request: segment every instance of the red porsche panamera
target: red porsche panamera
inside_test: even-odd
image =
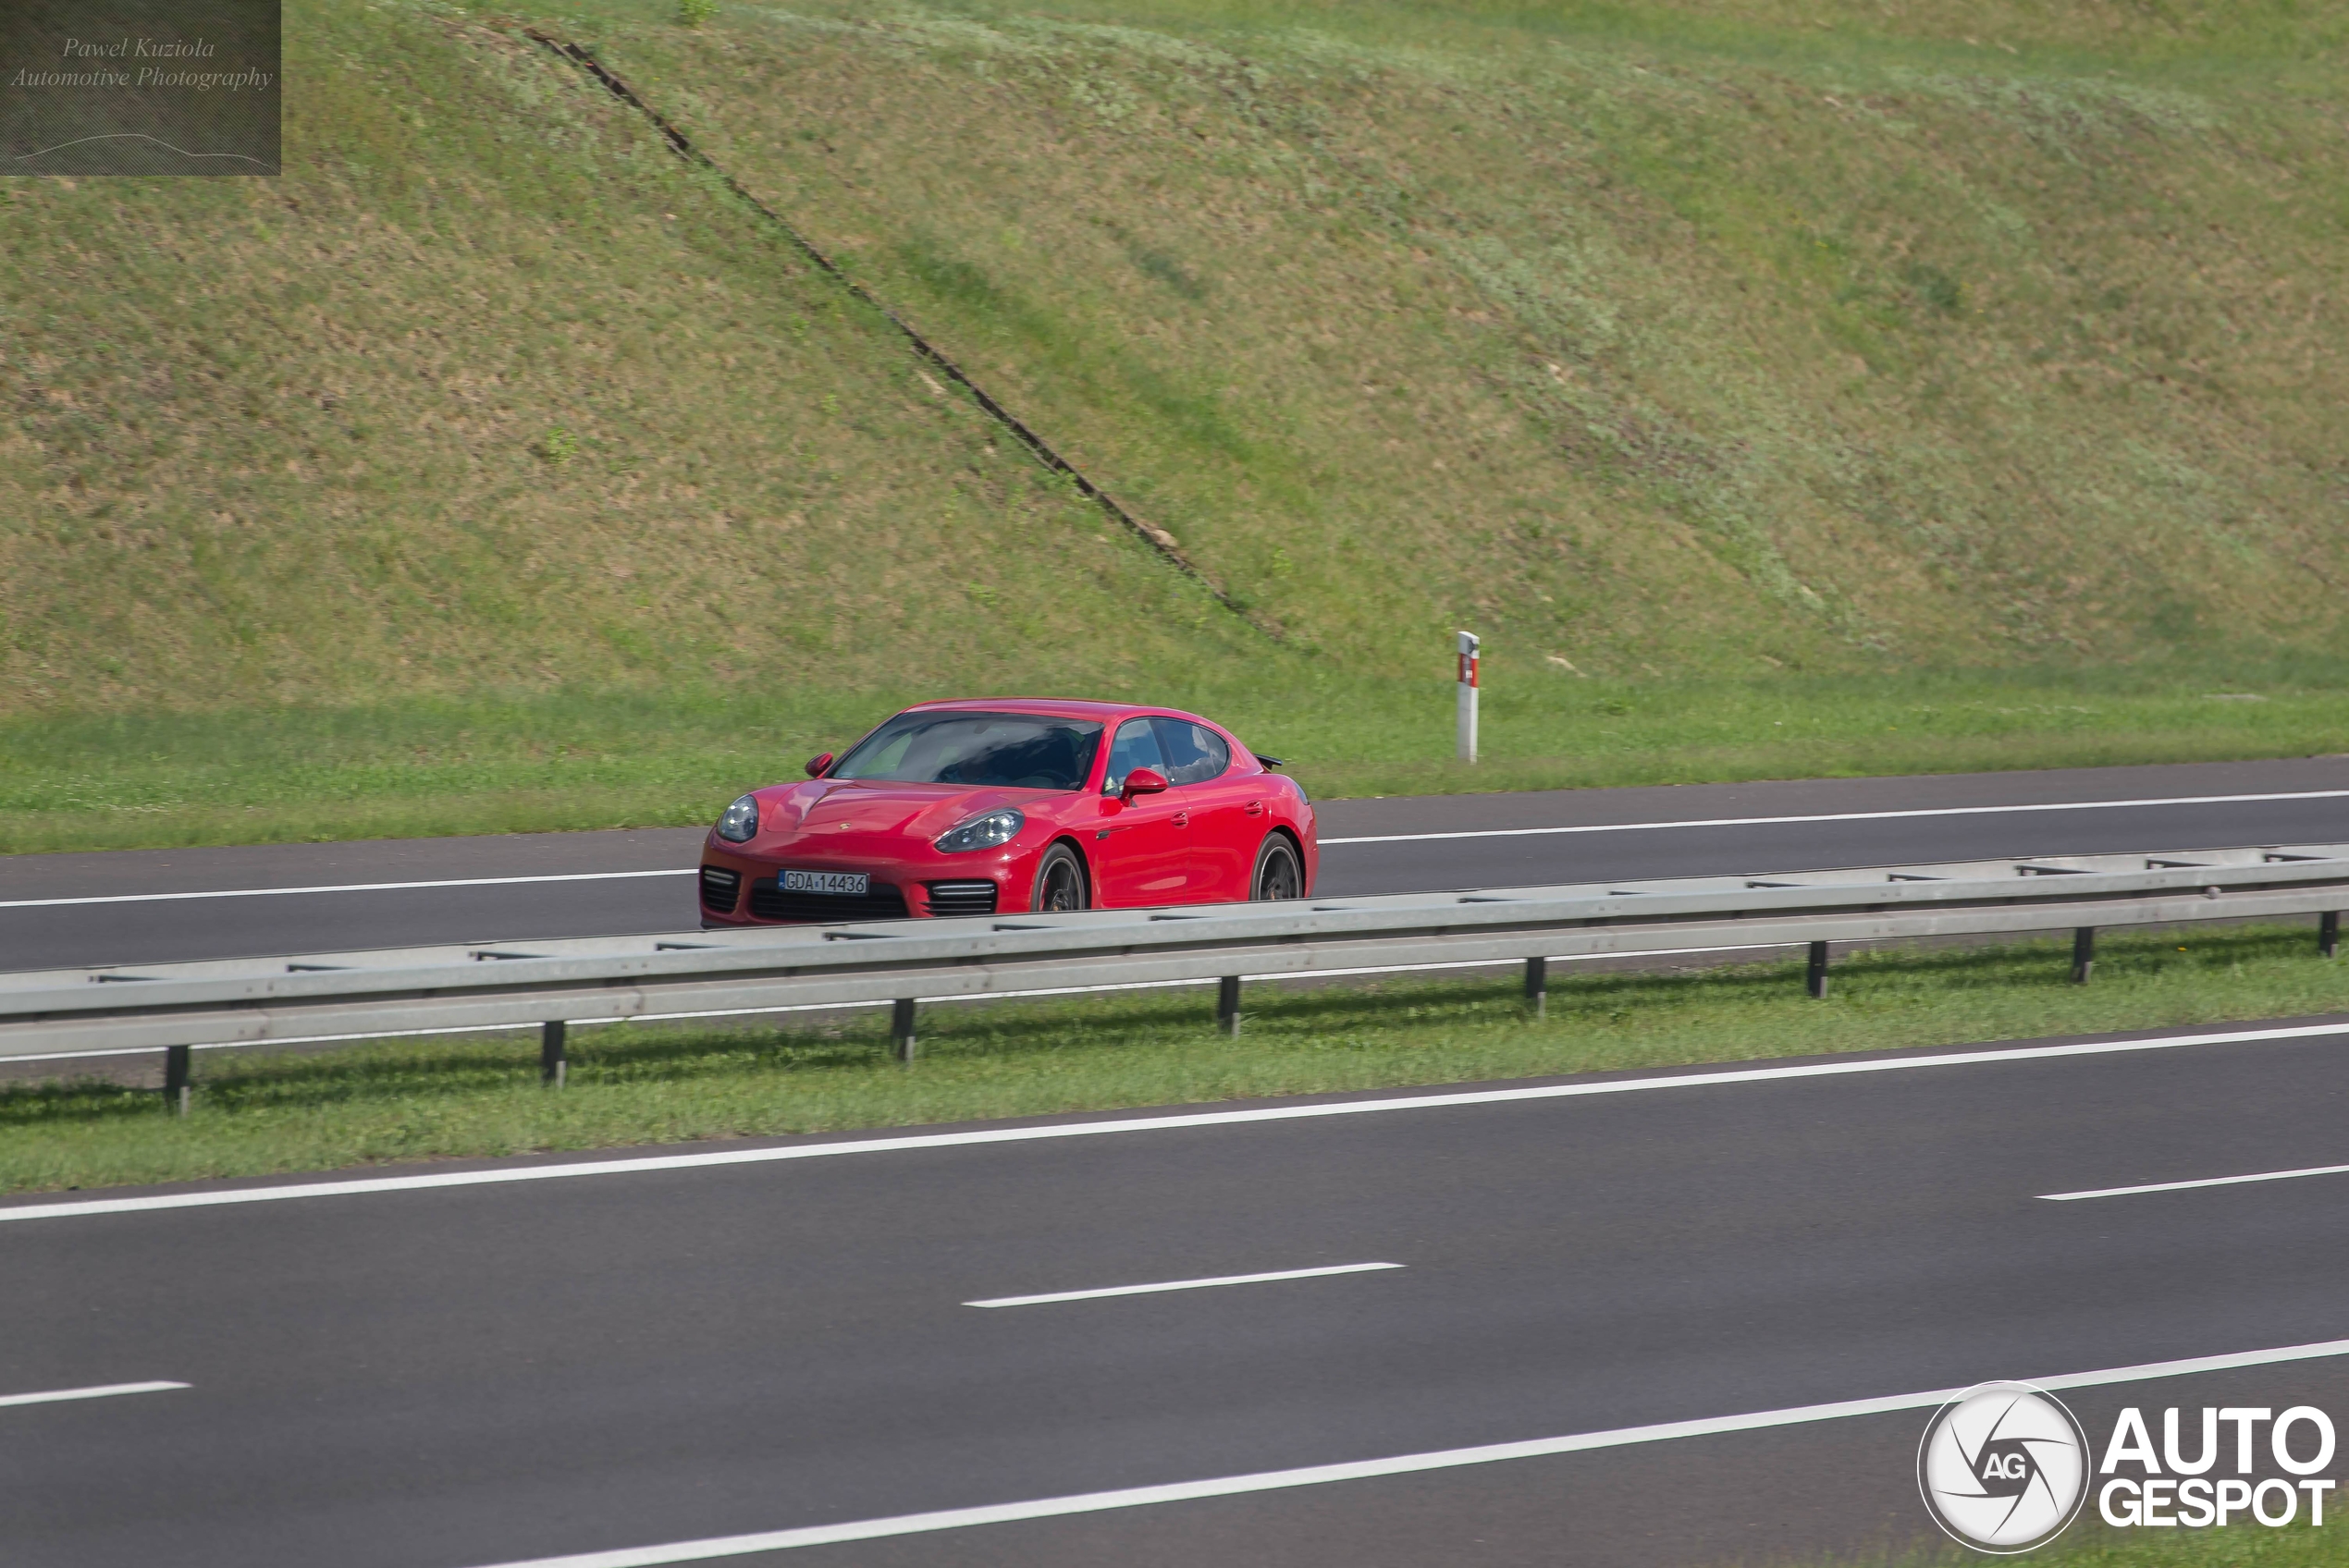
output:
[[[1011,699],[928,703],[895,715],[839,756],[827,753],[808,763],[809,781],[761,789],[730,804],[707,838],[699,876],[704,924],[709,926],[1148,906],[1308,896],[1319,864],[1314,815],[1304,790],[1211,721],[1173,710],[1090,702]]]

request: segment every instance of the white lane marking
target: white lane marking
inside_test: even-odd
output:
[[[1320,846],[1508,837],[1642,831],[1679,828],[1760,826],[1933,817],[2349,798],[2349,790],[2337,790],[2063,802],[2035,802],[1983,806],[1704,819],[1680,819],[1630,823],[1328,838],[1318,839]],[[697,866],[655,870],[253,888],[0,900],[0,910],[175,900],[522,885],[696,875]]]
[[[2217,1187],[2318,1176],[2349,1173],[2349,1165],[2331,1166],[2217,1178],[2194,1180],[2036,1195],[2044,1200],[2064,1202],[2114,1196]]]
[[[697,867],[648,870],[337,885],[322,885],[6,900],[0,900],[0,910],[222,899],[563,883],[697,875]]]
[[[402,1030],[394,1035],[374,1033],[273,1037],[266,1041],[230,1041],[192,1044],[191,1050],[249,1049],[261,1045],[284,1046],[450,1035],[536,1035],[537,1025],[497,1027],[463,1026]],[[568,1026],[573,1030],[618,1024],[755,1016],[794,1012],[878,1010],[894,1006],[891,1001],[776,1005],[758,1008],[692,1011],[572,1021]],[[1200,987],[1221,982],[1209,978],[1013,990],[925,998],[922,1006],[986,1002],[1137,990]],[[1522,960],[1457,961],[1245,975],[1245,981],[1289,981],[1466,969],[1518,969]],[[0,1065],[21,1062],[154,1055],[160,1047],[147,1047],[0,1056]],[[1760,951],[1802,946],[1800,941],[1677,949],[1650,949],[1632,956],[1643,958]],[[1549,963],[1593,962],[1626,955],[1581,953],[1549,958]]]
[[[1406,1266],[1390,1262],[1363,1263],[1279,1271],[968,1301],[961,1305],[980,1308],[998,1308],[1194,1290],[1216,1287],[1297,1280],[1401,1268]]]
[[[594,1161],[103,1199],[0,1207],[0,1222],[638,1173],[858,1155],[1247,1124],[1860,1074],[1967,1065],[2009,1063],[2214,1045],[2303,1039],[2349,1033],[2349,1023],[2325,1023],[2054,1046],[1976,1050],[1934,1055],[1697,1072],[1649,1078],[1154,1116]]]
[[[2321,790],[2064,802],[2035,802],[1997,805],[1707,819],[1681,819],[1630,823],[1328,838],[1318,839],[1321,848],[1343,845],[1511,837],[1643,831],[1678,828],[1739,827],[2156,807],[2169,806],[2349,798],[2349,790]]]
[[[62,1390],[0,1395],[0,1407],[38,1404],[102,1398],[147,1392],[185,1390],[192,1385],[176,1381],[146,1381]]]
[[[1719,1435],[1939,1406],[1966,1390],[1955,1388],[1829,1403],[1199,1480],[507,1562],[487,1568],[646,1568],[756,1553],[1367,1479],[1696,1437]],[[2318,1343],[2029,1379],[2035,1386],[2050,1390],[2108,1385],[2348,1354],[2349,1339]]]

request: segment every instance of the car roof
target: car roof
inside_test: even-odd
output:
[[[1003,697],[1000,698],[943,700],[915,704],[905,712],[969,711],[1007,712],[1050,717],[1106,721],[1125,715],[1138,713],[1178,714],[1183,711],[1149,704],[1052,698]]]

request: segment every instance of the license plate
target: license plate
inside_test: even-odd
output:
[[[782,887],[785,891],[862,897],[868,894],[869,874],[800,870],[785,870],[782,875]]]

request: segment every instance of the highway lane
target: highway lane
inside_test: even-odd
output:
[[[2349,1337],[2349,1176],[2053,1203],[2039,1195],[2340,1163],[2343,1040],[2325,1036],[1802,1076],[1475,1104],[187,1209],[0,1220],[0,1392],[172,1378],[189,1390],[0,1411],[0,1557],[37,1563],[452,1568],[1682,1420]],[[1909,1482],[1923,1412],[815,1549],[777,1560],[832,1563],[1690,1563],[1767,1551],[1853,1548],[1925,1531]],[[2091,1422],[2120,1403],[2316,1403],[2349,1418],[2349,1378],[2338,1359],[2077,1395]],[[968,1301],[1376,1261],[1400,1268],[993,1309]]]
[[[2349,757],[2099,769],[1338,801],[1320,808],[1326,848],[1319,892],[1330,895],[2023,855],[2349,839]],[[0,858],[0,969],[126,963],[507,938],[636,934],[689,927],[697,921],[690,876],[703,831],[690,828]],[[373,889],[189,899],[187,893],[355,886]]]

